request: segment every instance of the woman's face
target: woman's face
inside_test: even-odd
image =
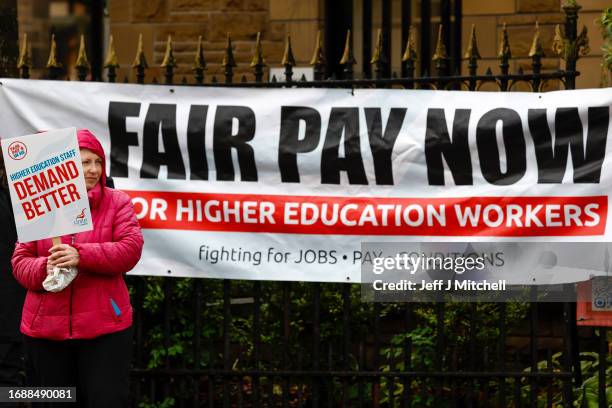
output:
[[[80,152],[85,180],[87,190],[92,189],[99,181],[101,177],[103,169],[102,167],[103,161],[101,157],[91,151],[87,149],[80,149]]]

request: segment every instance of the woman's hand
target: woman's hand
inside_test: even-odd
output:
[[[66,268],[73,266],[77,267],[79,263],[80,257],[77,249],[67,244],[60,244],[52,247],[48,250],[51,254],[48,258],[48,264],[59,267]]]
[[[52,265],[49,261],[49,259],[47,259],[46,267],[46,271],[48,276],[53,274],[53,271],[54,265]]]

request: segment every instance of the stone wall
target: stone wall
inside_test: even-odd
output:
[[[306,65],[310,58],[316,32],[321,26],[322,7],[319,0],[109,0],[110,31],[115,40],[115,45],[120,66],[119,79],[135,75],[129,67],[134,59],[139,34],[143,35],[144,52],[151,70],[147,71],[148,82],[155,76],[160,77],[160,65],[164,56],[168,35],[173,36],[174,52],[178,65],[176,72],[179,78],[185,76],[192,81],[192,69],[198,38],[202,36],[207,66],[206,75],[209,79],[214,75],[218,80],[223,81],[222,62],[227,41],[227,32],[231,33],[236,64],[234,80],[238,82],[243,74],[252,81],[252,71],[249,66],[254,52],[257,32],[261,32],[262,43],[266,63],[271,67],[280,67],[286,34],[291,34],[294,54],[298,65]]]
[[[528,54],[533,38],[535,21],[539,22],[541,39],[545,55],[542,61],[542,70],[564,69],[565,64],[551,50],[555,25],[560,24],[563,28],[564,16],[561,7],[565,0],[497,0],[493,1],[473,0],[463,0],[463,30],[462,34],[463,50],[466,50],[472,23],[476,25],[478,45],[482,59],[479,63],[479,73],[485,73],[488,67],[495,73],[499,73],[499,63],[497,56],[503,23],[507,24],[508,33],[512,55],[510,71],[515,72],[521,67],[526,70],[531,70],[531,60]],[[581,88],[599,87],[601,80],[602,35],[595,21],[605,6],[609,6],[609,0],[578,0],[580,6],[578,27],[579,33],[583,26],[587,26],[591,52],[579,60],[577,68],[581,73],[577,80],[576,87]],[[464,62],[464,72],[467,72],[467,62]],[[554,88],[556,84],[551,83],[548,88]],[[527,90],[526,87],[518,88]]]
[[[43,69],[47,62],[48,57],[50,40],[49,23],[49,0],[19,0],[17,3],[18,25],[19,31],[20,51],[24,33],[27,33],[28,37],[29,49],[33,68],[31,72],[33,78],[37,78],[43,74]]]

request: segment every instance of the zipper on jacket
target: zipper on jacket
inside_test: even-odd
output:
[[[72,313],[73,293],[73,285],[71,282],[70,287],[70,291],[69,312],[69,337],[72,338]],[[71,245],[74,245],[75,243],[76,238],[76,234],[72,234],[71,239]]]
[[[72,306],[73,292],[73,288],[71,284],[70,287],[70,294],[69,313],[69,337],[72,338]]]

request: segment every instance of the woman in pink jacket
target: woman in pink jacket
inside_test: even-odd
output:
[[[62,237],[62,244],[52,246],[51,239],[17,244],[12,260],[14,277],[28,290],[23,309],[20,330],[24,334],[29,363],[33,367],[35,386],[77,386],[78,407],[128,407],[132,312],[128,292],[124,280],[124,274],[132,269],[140,259],[143,239],[130,199],[125,193],[106,187],[105,156],[101,144],[89,130],[79,130],[77,134],[94,229],[90,231]],[[63,290],[54,293],[45,291],[42,284],[54,266],[63,267],[75,266],[78,271],[76,278]]]

